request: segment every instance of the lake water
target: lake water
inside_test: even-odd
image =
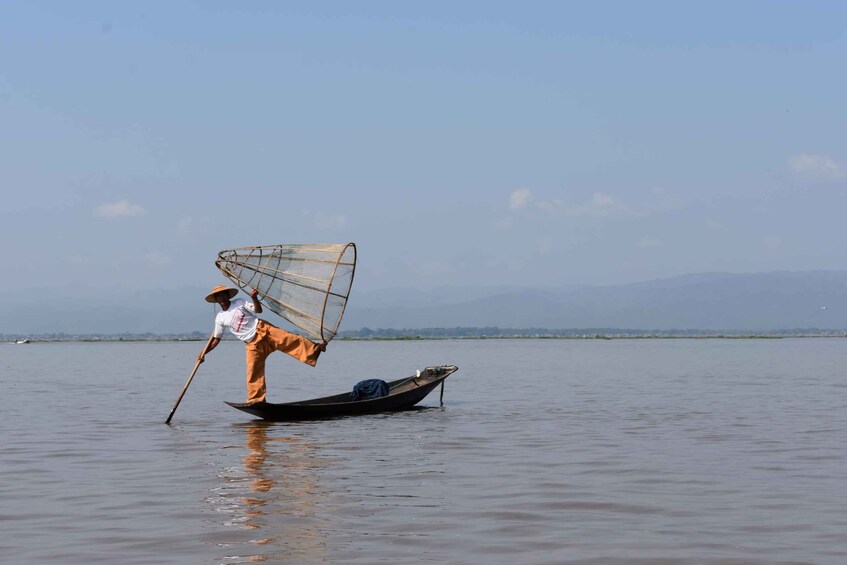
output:
[[[385,563],[666,564],[847,563],[847,339],[715,340],[485,340],[333,342],[315,369],[277,353],[268,360],[269,400],[280,402],[342,392],[364,378],[396,379],[429,365],[456,364],[460,370],[446,380],[444,407],[436,389],[417,411],[295,424],[265,424],[221,403],[245,399],[243,345],[225,341],[200,368],[170,426],[164,423],[204,343],[40,343],[0,346],[0,562],[77,564]]]

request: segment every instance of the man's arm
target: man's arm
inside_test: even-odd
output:
[[[203,363],[204,361],[205,354],[210,352],[220,343],[221,339],[216,337],[212,337],[205,351],[201,352],[198,358],[198,363]]]
[[[255,288],[250,291],[250,296],[253,302],[255,313],[260,314],[264,311],[258,298],[258,292]]]

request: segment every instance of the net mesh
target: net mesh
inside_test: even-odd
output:
[[[225,276],[246,292],[255,288],[266,306],[316,340],[330,341],[337,333],[351,288],[356,264],[356,248],[354,243],[342,244],[285,244],[239,248],[221,251],[215,264]]]

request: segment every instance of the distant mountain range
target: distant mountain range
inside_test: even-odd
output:
[[[545,289],[512,287],[442,288],[426,291],[411,289],[386,289],[375,291],[357,291],[354,284],[341,330],[471,327],[531,328],[602,328],[666,330],[762,331],[792,329],[847,329],[847,271],[805,271],[746,274],[714,273],[684,275],[673,278],[613,286],[575,286]],[[159,335],[212,330],[213,308],[201,300],[207,289],[187,288],[129,293],[112,292],[95,296],[62,296],[53,291],[26,292],[2,297],[4,315],[0,321],[0,335],[153,333]],[[273,323],[285,324],[273,313],[265,315]]]
[[[475,297],[468,289],[444,289],[428,292],[395,292],[362,293],[351,300],[344,324],[347,329],[362,327],[380,328],[470,327],[551,328],[682,329],[760,331],[801,328],[847,329],[847,271],[812,271],[808,272],[776,272],[753,274],[710,273],[689,275],[625,285],[572,287],[552,289],[480,289]]]

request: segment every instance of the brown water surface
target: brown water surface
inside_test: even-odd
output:
[[[308,368],[278,353],[269,359],[269,400],[284,401],[342,392],[364,378],[395,379],[428,365],[457,364],[461,369],[446,381],[445,406],[439,408],[437,391],[423,402],[428,408],[404,413],[291,424],[265,424],[223,405],[222,400],[244,400],[243,346],[225,341],[201,367],[170,427],[163,424],[204,343],[40,343],[0,346],[0,555],[4,563],[228,564],[233,563],[688,563],[847,563],[847,341],[839,339],[774,340],[467,340],[396,342],[333,342],[316,369]]]

